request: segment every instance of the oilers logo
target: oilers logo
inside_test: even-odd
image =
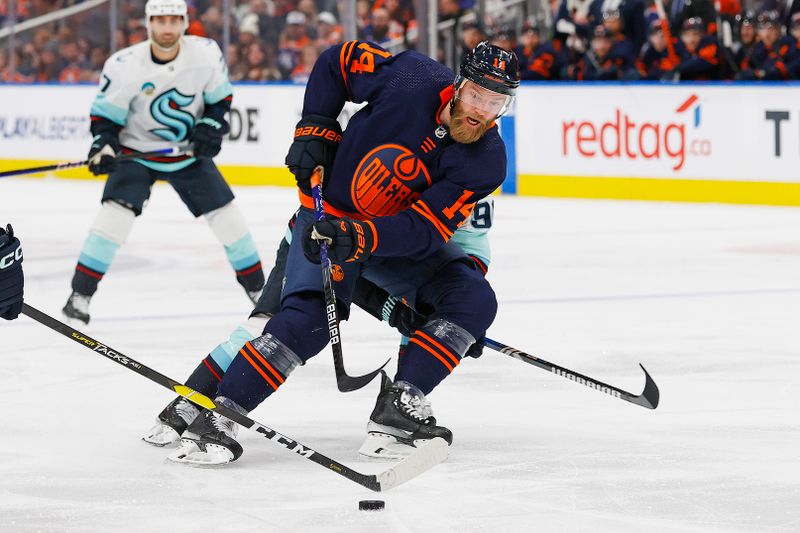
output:
[[[432,183],[428,170],[418,156],[405,147],[395,144],[384,144],[373,149],[362,159],[357,168],[351,189],[351,199],[358,212],[368,217],[390,216],[408,208],[416,201],[422,191],[428,188]]]
[[[154,120],[166,127],[151,129],[150,132],[170,142],[179,142],[186,139],[194,126],[195,120],[193,115],[181,108],[190,105],[194,99],[194,95],[185,95],[173,88],[157,96],[150,105],[151,114]]]

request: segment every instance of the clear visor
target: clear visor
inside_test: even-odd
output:
[[[493,119],[501,116],[507,112],[513,100],[512,96],[500,94],[485,88],[469,80],[465,79],[461,83],[455,92],[455,98],[459,100],[466,106],[468,111],[472,110],[483,117],[489,119]]]

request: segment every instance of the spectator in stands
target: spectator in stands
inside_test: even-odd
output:
[[[680,57],[680,63],[677,72],[681,80],[709,80],[720,79],[720,51],[715,37],[705,33],[706,24],[698,17],[692,17],[684,21],[681,29],[680,40],[677,44],[677,52]]]
[[[303,47],[301,61],[291,74],[290,78],[293,82],[306,84],[308,80],[315,62],[319,56],[319,52],[317,48],[313,43]]]
[[[603,15],[608,12],[615,11],[619,17],[619,23],[620,28],[617,30],[612,30],[612,34],[622,32],[633,44],[634,56],[640,51],[647,38],[647,22],[645,18],[645,0],[595,0],[592,4],[590,11],[590,15],[592,23],[602,23],[604,19]]]
[[[284,79],[288,79],[291,74],[301,61],[303,48],[311,43],[307,30],[306,21],[307,23],[306,15],[299,11],[290,11],[286,17],[286,27],[280,37],[279,43],[278,60],[278,67]]]
[[[522,80],[553,80],[558,78],[563,65],[563,60],[561,54],[557,53],[551,44],[541,39],[541,31],[535,21],[529,20],[523,25],[520,45],[514,50],[520,62],[520,71]]]
[[[323,11],[317,17],[317,24],[316,31],[317,35],[316,44],[318,49],[323,50],[329,47],[343,42],[343,32],[341,27],[338,23],[336,18],[331,12]]]
[[[665,9],[670,21],[670,30],[673,35],[678,35],[682,33],[686,21],[691,18],[698,18],[704,22],[703,32],[711,35],[716,33],[716,13],[713,0],[672,0],[665,3]]]
[[[311,27],[315,27],[317,24],[317,18],[318,10],[314,0],[299,0],[297,3],[296,10],[302,13],[306,16],[306,24]]]
[[[644,79],[653,80],[668,80],[673,79],[677,68],[680,62],[678,55],[674,51],[675,45],[673,41],[673,53],[671,54],[667,44],[667,40],[662,27],[661,21],[656,19],[651,22],[648,41],[643,48],[637,64],[640,74]]]
[[[377,8],[372,11],[370,15],[370,24],[364,29],[365,39],[378,44],[382,44],[387,42],[392,39],[389,33],[389,15],[386,9],[382,8]]]
[[[488,37],[482,26],[476,21],[463,23],[462,30],[462,35],[461,39],[463,52],[472,51],[477,44],[488,39]]]
[[[735,41],[733,51],[736,63],[740,70],[747,69],[750,57],[757,41],[756,24],[756,15],[754,11],[748,10],[740,15],[739,20],[739,38]]]
[[[270,49],[270,45],[258,41],[250,44],[247,49],[246,59],[247,71],[245,81],[274,81],[283,79],[283,76],[279,69],[274,66],[274,55]]]
[[[504,50],[511,51],[516,47],[516,41],[513,30],[509,26],[505,25],[500,27],[492,37],[491,44],[498,46]]]
[[[590,9],[594,0],[562,0],[554,21],[554,40],[557,44],[556,49],[569,49],[582,54],[586,49],[586,43],[589,38],[593,25]]]
[[[591,81],[596,80],[610,80],[633,79],[638,78],[638,72],[635,68],[634,58],[614,55],[612,48],[613,43],[611,33],[602,25],[596,25],[591,42],[591,49],[584,54],[576,64],[568,66],[566,72],[566,77],[570,79]]]
[[[612,51],[613,55],[635,58],[637,54],[637,50],[634,47],[632,40],[628,38],[624,30],[624,22],[621,16],[619,9],[608,9],[602,13],[602,24],[610,33],[612,40]]]
[[[462,9],[458,0],[438,0],[439,19],[443,21],[444,20],[454,19],[460,17],[462,13]]]
[[[788,67],[797,61],[797,49],[790,36],[782,36],[782,24],[780,16],[776,10],[769,10],[761,13],[758,17],[758,34],[760,42],[756,44],[751,55],[738,76],[741,80],[787,80],[793,77]]]

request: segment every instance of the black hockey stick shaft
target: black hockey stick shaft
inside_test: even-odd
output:
[[[63,170],[85,166],[89,164],[89,160],[65,162],[42,166],[8,171],[0,172],[0,178],[14,176],[43,172],[54,170]],[[173,148],[166,148],[164,149],[147,152],[139,152],[119,155],[114,158],[117,161],[124,161],[134,159],[143,159],[162,156],[173,155],[181,155]]]
[[[302,444],[297,441],[222,405],[216,404],[213,400],[135,360],[128,356],[84,334],[23,302],[22,313],[43,325],[63,335],[120,365],[174,392],[200,406],[214,411],[247,428],[257,432],[267,439],[356,483],[376,492],[390,488],[395,485],[382,486],[378,476],[362,474]]]
[[[646,379],[645,387],[642,394],[636,395],[608,384],[602,382],[521,351],[499,342],[486,338],[483,345],[499,352],[552,373],[612,396],[649,409],[655,409],[658,405],[660,397],[659,389],[645,368],[640,364]]]
[[[320,257],[325,298],[326,312],[330,341],[333,354],[334,368],[339,391],[344,392],[354,391],[362,388],[372,381],[390,361],[390,358],[378,369],[362,376],[349,376],[344,367],[341,340],[340,324],[335,293],[331,276],[331,264],[328,254],[328,242],[320,240]],[[324,202],[322,190],[322,181],[324,177],[324,168],[319,166],[314,169],[311,179],[312,193],[314,201],[315,219],[320,222],[325,219]]]

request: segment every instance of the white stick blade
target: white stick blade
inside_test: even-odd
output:
[[[445,440],[439,437],[436,437],[423,445],[416,451],[392,467],[377,476],[381,491],[386,491],[420,475],[436,465],[442,462],[448,457],[449,451],[449,446]]]

